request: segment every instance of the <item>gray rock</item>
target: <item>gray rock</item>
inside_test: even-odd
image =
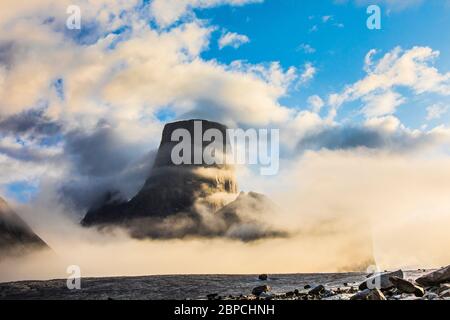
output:
[[[450,298],[450,289],[445,291],[444,291],[440,293],[439,297],[442,298]]]
[[[440,294],[448,290],[450,290],[450,283],[446,284],[441,284],[439,290],[438,288],[438,293]]]
[[[268,279],[268,275],[266,274],[260,274],[258,277],[258,279],[264,281]]]
[[[208,300],[215,300],[218,296],[218,294],[216,293],[212,294],[208,294],[207,297]]]
[[[364,290],[368,288],[370,289],[373,288],[377,288],[382,290],[386,290],[391,288],[395,286],[393,284],[390,280],[390,277],[394,277],[403,278],[404,276],[402,270],[397,270],[399,271],[379,273],[374,275],[373,275],[360,284],[359,287],[360,290]]]
[[[439,298],[439,295],[435,293],[427,292],[429,293],[426,293],[423,297],[424,300],[434,300]]]
[[[295,293],[291,291],[289,292],[288,292],[284,295],[289,298],[289,297],[293,297],[295,294]]]
[[[389,278],[391,282],[400,292],[409,294],[413,294],[418,297],[422,297],[425,293],[423,288],[416,285],[404,279],[397,277],[394,276]]]
[[[350,300],[387,300],[383,293],[378,289],[365,289],[361,291],[350,297]]]
[[[259,299],[260,298],[264,299],[269,300],[275,297],[275,295],[273,293],[269,292],[263,292],[259,295]]]
[[[252,291],[252,294],[256,295],[254,296],[259,296],[263,293],[269,292],[271,290],[270,286],[264,285],[262,286],[255,287]]]
[[[450,265],[448,266],[433,272],[427,274],[417,279],[416,280],[417,283],[423,286],[433,286],[441,284],[441,283],[450,282]]]
[[[319,295],[325,292],[325,287],[323,285],[319,285],[315,287],[308,292],[309,295]]]

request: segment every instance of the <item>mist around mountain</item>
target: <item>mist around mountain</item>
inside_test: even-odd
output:
[[[178,143],[171,140],[172,133],[179,129],[187,130],[193,138],[196,132],[195,125],[201,124],[201,134],[210,129],[218,130],[225,138],[227,127],[219,123],[205,120],[187,120],[167,124],[164,129],[154,165],[144,185],[132,199],[128,200],[115,190],[107,192],[100,201],[89,210],[82,221],[82,225],[103,227],[120,226],[126,228],[132,237],[140,239],[145,238],[167,239],[193,237],[203,237],[207,238],[222,237],[235,239],[247,242],[265,238],[288,237],[288,232],[271,227],[267,220],[276,219],[275,204],[264,195],[252,192],[239,194],[235,169],[232,165],[222,164],[189,164],[175,165],[171,159],[172,150]],[[210,143],[191,139],[192,150],[203,152]],[[223,151],[227,146],[226,138],[222,143]],[[193,152],[190,157],[195,158]]]

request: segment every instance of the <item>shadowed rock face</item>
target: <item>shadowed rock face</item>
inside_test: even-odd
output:
[[[226,137],[226,127],[218,123],[202,120],[190,120],[171,123],[166,125],[163,131],[161,142],[155,162],[150,174],[142,188],[135,197],[128,201],[122,199],[113,193],[109,193],[105,198],[102,205],[90,210],[81,223],[86,226],[115,223],[125,223],[131,219],[142,218],[163,218],[180,213],[189,214],[193,211],[192,207],[197,199],[206,198],[213,194],[221,193],[230,194],[237,193],[237,186],[233,167],[222,165],[188,164],[176,165],[171,161],[171,154],[173,149],[178,142],[171,141],[172,133],[178,129],[186,129],[191,135],[191,145],[193,149],[198,147],[202,152],[209,142],[196,141],[195,136],[202,135],[207,129],[217,129]],[[211,206],[219,208],[222,203],[211,203]],[[201,128],[200,132],[195,132],[199,124]],[[223,151],[226,147],[226,141],[223,141]],[[194,156],[192,151],[192,163],[194,163]]]
[[[178,141],[172,141],[172,134],[178,129],[183,129],[188,131],[191,137],[191,150],[197,149],[198,151],[203,153],[205,149],[211,142],[200,139],[207,130],[217,130],[221,133],[225,141],[227,127],[219,123],[205,120],[186,120],[167,124],[163,130],[162,137],[157,156],[155,161],[154,168],[167,167],[181,167],[172,163],[171,156],[172,150],[178,143]],[[197,167],[199,166],[203,167],[226,168],[226,165],[219,165],[215,164],[211,165],[201,164],[194,164],[195,162],[194,151],[191,154],[191,164],[183,164],[182,167]],[[223,141],[222,145],[224,149],[227,147],[227,142]]]
[[[7,255],[20,255],[32,250],[39,249],[48,249],[47,244],[31,230],[31,229],[8,205],[4,199],[0,198],[0,260]]]

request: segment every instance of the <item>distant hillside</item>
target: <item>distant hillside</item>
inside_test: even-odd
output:
[[[36,249],[49,249],[48,245],[38,236],[34,233],[28,225],[12,210],[4,199],[0,198],[0,260],[7,255],[20,255]]]

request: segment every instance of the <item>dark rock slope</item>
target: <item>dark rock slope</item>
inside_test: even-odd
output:
[[[4,199],[0,198],[0,259],[1,259],[8,255],[20,255],[36,249],[48,249],[47,244],[38,236],[30,228],[8,205]]]

